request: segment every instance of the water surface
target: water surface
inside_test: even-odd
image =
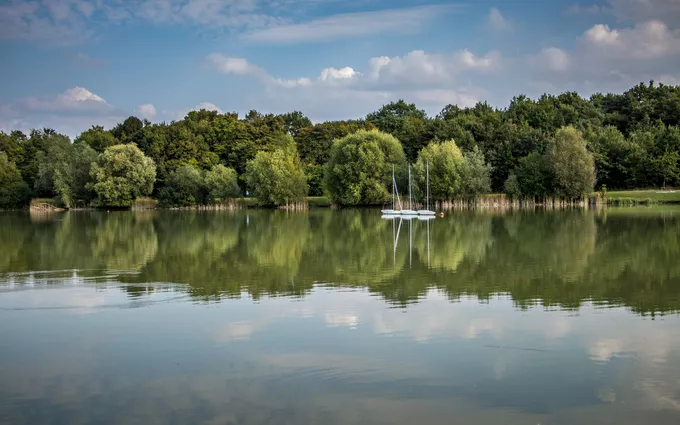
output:
[[[577,423],[680,424],[680,207],[653,207],[589,211],[517,212],[455,212],[430,221],[383,220],[376,210],[313,210],[302,213],[267,211],[199,213],[184,212],[23,214],[0,213],[0,424],[448,424],[452,423],[565,424]]]

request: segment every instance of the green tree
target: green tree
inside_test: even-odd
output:
[[[424,191],[426,180],[426,167],[429,162],[430,196],[432,200],[439,201],[453,200],[464,196],[465,191],[462,174],[466,161],[461,151],[454,140],[450,140],[440,143],[436,142],[432,142],[420,151],[418,158],[414,167],[415,180],[419,189]]]
[[[581,132],[573,127],[569,126],[559,129],[547,150],[548,160],[554,175],[554,182],[557,195],[569,200],[587,197],[593,190],[595,182],[595,172],[593,156],[586,148],[586,143]]]
[[[238,177],[235,170],[232,168],[225,167],[224,165],[219,164],[212,167],[213,168],[205,173],[205,188],[209,198],[209,202],[222,202],[228,199],[237,197],[241,194],[241,190],[238,184]]]
[[[56,170],[60,165],[71,161],[73,154],[73,146],[67,138],[63,137],[54,138],[52,142],[47,145],[45,150],[36,152],[36,158],[38,165],[38,172],[35,180],[34,187],[35,193],[43,196],[52,197],[57,195],[55,179],[56,179]]]
[[[680,180],[680,154],[676,151],[667,151],[654,159],[654,163],[656,166],[656,172],[662,176],[662,187],[665,188],[667,183],[674,185]]]
[[[74,140],[74,144],[86,144],[99,153],[103,152],[108,147],[121,143],[121,141],[114,136],[110,131],[106,131],[102,126],[93,126],[82,133]]]
[[[300,111],[294,111],[286,114],[282,114],[281,117],[283,119],[285,132],[293,136],[293,137],[297,137],[299,133],[302,129],[307,127],[312,126],[311,120],[307,117]]]
[[[261,205],[286,205],[302,201],[307,195],[309,189],[299,156],[296,149],[294,141],[291,136],[286,136],[278,149],[258,152],[253,160],[249,161],[246,167],[245,179],[252,194]]]
[[[45,129],[39,130],[32,130],[27,140],[22,143],[24,150],[24,155],[22,161],[16,164],[22,174],[23,179],[29,186],[34,195],[41,196],[53,196],[53,185],[51,165],[47,163],[50,156],[54,155],[70,146],[70,141],[68,137],[58,133],[52,129]],[[50,147],[56,145],[57,148],[48,153]],[[39,170],[43,164],[43,171]]]
[[[535,152],[533,152],[521,159],[514,172],[516,176],[520,196],[525,199],[540,200],[553,193],[552,180],[552,172],[546,157]]]
[[[324,181],[325,165],[318,165],[314,163],[304,164],[303,168],[308,181],[309,189],[309,196],[323,196],[325,192],[324,191]]]
[[[123,143],[130,143],[137,142],[138,137],[140,137],[144,124],[140,119],[134,116],[130,116],[121,123],[115,126],[111,131],[114,137],[119,140]]]
[[[98,156],[96,151],[87,144],[82,143],[74,145],[70,152],[69,157],[61,160],[54,165],[54,189],[62,204],[68,208],[75,206],[86,206],[91,202],[95,195],[90,186],[92,178],[90,174],[92,164],[96,161]]]
[[[23,180],[16,166],[13,162],[9,162],[6,152],[0,152],[0,209],[6,209],[22,207],[29,201],[29,187]]]
[[[472,151],[468,152],[463,155],[464,159],[460,172],[461,179],[462,193],[464,197],[473,199],[483,194],[489,193],[491,190],[490,178],[491,170],[491,166],[485,162],[484,156],[476,145]]]
[[[390,193],[387,187],[391,187],[392,165],[403,174],[406,160],[403,149],[399,142],[395,137],[377,130],[360,130],[334,142],[326,169],[324,180],[325,186],[333,202],[342,205],[367,205],[385,203],[390,199]]]
[[[418,109],[415,104],[408,104],[403,100],[395,101],[383,106],[377,111],[367,115],[366,120],[376,126],[379,130],[390,134],[394,136],[402,143],[403,149],[409,161],[415,161],[419,151],[433,139],[433,134],[429,131],[427,115],[424,110]]]
[[[503,192],[507,195],[512,199],[517,199],[521,197],[521,191],[517,177],[512,171],[506,180],[505,184],[504,182]]]
[[[0,131],[0,152],[4,152],[7,156],[8,161],[17,164],[23,162],[24,153],[24,149],[22,145],[26,141],[26,137],[21,131],[15,131],[8,135],[5,133]]]
[[[165,182],[165,186],[159,190],[159,204],[164,207],[180,207],[193,206],[199,204],[204,204],[206,200],[203,175],[199,169],[191,165],[185,165],[170,173]]]
[[[587,143],[594,156],[597,181],[598,185],[605,185],[609,188],[627,188],[633,186],[637,175],[637,167],[641,154],[640,148],[624,137],[620,131],[612,126],[590,129],[586,134]]]
[[[313,164],[322,165],[328,162],[330,151],[335,140],[342,138],[361,129],[370,130],[377,128],[373,125],[364,121],[352,120],[345,121],[331,121],[317,124],[303,128],[298,133],[295,138],[299,153],[303,162],[307,164]]]
[[[92,164],[91,175],[93,182],[90,186],[95,192],[97,196],[95,204],[99,206],[126,207],[130,206],[137,197],[149,195],[152,191],[156,176],[156,167],[152,159],[145,156],[141,150],[134,144],[123,144],[109,147],[99,156],[97,162]]]

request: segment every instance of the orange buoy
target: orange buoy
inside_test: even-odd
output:
[[[444,218],[442,217],[444,217],[444,213],[442,212],[440,212],[440,217]]]

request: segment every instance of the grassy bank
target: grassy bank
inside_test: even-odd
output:
[[[651,204],[680,203],[680,190],[669,190],[651,189],[649,190],[610,191],[606,194],[608,204],[620,205]]]

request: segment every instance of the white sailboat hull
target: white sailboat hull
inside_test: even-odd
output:
[[[435,215],[435,213],[434,211],[426,210],[419,210],[417,211],[418,215]]]

